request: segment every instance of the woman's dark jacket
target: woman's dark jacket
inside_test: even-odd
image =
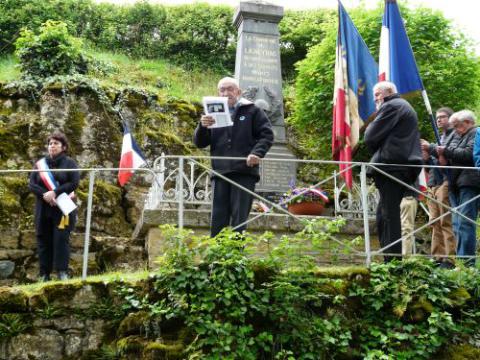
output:
[[[29,189],[36,195],[35,218],[35,224],[37,232],[41,231],[42,219],[52,218],[54,224],[59,224],[63,214],[57,206],[52,206],[43,200],[43,194],[49,190],[46,187],[40,177],[39,172],[32,172],[29,181]],[[78,171],[74,171],[62,172],[51,172],[58,184],[56,189],[54,190],[57,196],[62,193],[70,194],[70,193],[78,188],[80,176]],[[48,155],[46,158],[47,163],[50,169],[77,169],[78,167],[74,160],[62,153],[52,160]],[[74,225],[73,213],[71,213],[69,229],[70,231]]]
[[[251,102],[245,99],[240,99],[232,115],[233,126],[209,129],[204,127],[199,123],[195,131],[193,140],[196,146],[200,148],[210,146],[210,150],[211,156],[240,157],[246,158],[249,154],[254,154],[263,159],[273,143],[273,132],[270,122],[264,112]],[[246,159],[242,160],[234,160],[212,159],[212,169],[223,175],[230,173],[239,173],[252,175],[259,180],[259,166],[250,167],[246,165]]]

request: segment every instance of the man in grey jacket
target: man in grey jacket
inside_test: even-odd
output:
[[[395,84],[388,82],[379,82],[374,87],[374,96],[378,112],[375,118],[367,127],[364,138],[369,151],[373,154],[370,162],[380,164],[378,168],[403,182],[410,184],[414,183],[421,169],[420,167],[410,167],[398,166],[399,164],[422,165],[422,158],[418,125],[417,114],[410,104],[399,96]],[[399,240],[401,236],[400,204],[406,188],[396,181],[376,171],[369,171],[381,196],[377,209],[377,230],[382,248],[394,243],[386,249],[384,253],[397,254],[401,255],[402,245]],[[392,260],[395,256],[384,256],[385,262]]]
[[[474,168],[473,150],[476,132],[475,123],[476,119],[474,113],[469,110],[462,110],[452,115],[451,118],[455,133],[448,138],[444,146],[437,146],[436,150],[439,157],[440,165],[449,165],[463,167],[472,167],[472,169],[451,169],[450,199],[452,206],[459,206],[458,210],[463,216],[453,214],[454,233],[457,239],[457,256],[475,256],[476,252],[476,224],[469,220],[476,221],[478,212],[478,199],[474,199],[480,194],[480,174],[478,170]],[[471,258],[467,261],[467,265],[475,265],[475,260]]]

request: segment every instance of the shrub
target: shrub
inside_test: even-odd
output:
[[[23,29],[20,36],[16,42],[16,54],[19,58],[21,70],[24,78],[40,79],[56,75],[72,75],[78,73],[83,74],[87,72],[88,66],[88,61],[82,53],[82,41],[70,35],[68,31],[67,26],[64,22],[54,21],[49,20],[40,27],[38,35],[27,29]]]

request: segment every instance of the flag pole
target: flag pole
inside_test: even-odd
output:
[[[425,89],[424,88],[421,92],[427,111],[429,115],[436,140],[437,144],[441,146],[440,138],[437,125],[436,124],[436,120],[433,114],[428,95]]]

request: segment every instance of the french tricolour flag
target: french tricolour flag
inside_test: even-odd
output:
[[[120,185],[123,186],[127,183],[133,174],[135,169],[138,168],[147,163],[146,162],[127,125],[124,122],[124,133],[122,147],[121,157],[119,167],[118,180]],[[123,169],[129,169],[127,170],[121,170]]]
[[[382,24],[380,43],[379,68],[379,73],[378,77],[379,81],[389,81],[395,84],[399,94],[405,94],[417,91],[422,91],[422,96],[425,91],[418,69],[406,30],[396,0],[385,0],[385,9]],[[427,187],[427,175],[423,168],[418,178],[420,190],[426,191]]]
[[[378,67],[368,48],[339,0],[338,13],[339,25],[338,29],[335,71],[334,98],[332,133],[332,154],[334,160],[348,162],[352,162],[352,151],[358,143],[360,129],[364,123],[375,111],[373,92],[373,87],[377,79]],[[352,188],[352,172],[347,162],[339,166],[348,189]]]
[[[406,94],[415,91],[420,91],[424,90],[423,83],[419,73],[409,39],[405,29],[404,22],[402,18],[396,0],[386,0],[381,32],[379,64],[379,73],[378,77],[379,81],[388,81],[392,82],[396,85],[399,94]]]

